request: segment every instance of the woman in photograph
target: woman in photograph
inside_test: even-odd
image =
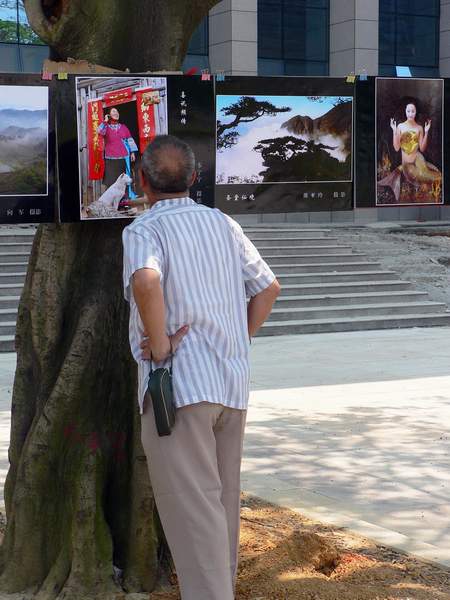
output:
[[[406,120],[398,124],[394,118],[390,118],[390,124],[393,134],[392,142],[394,150],[398,153],[401,149],[402,164],[384,178],[378,181],[378,185],[388,187],[393,191],[396,201],[399,202],[401,192],[402,176],[417,190],[421,184],[432,184],[442,180],[442,175],[438,168],[426,161],[423,155],[426,151],[429,139],[429,134],[431,127],[431,119],[426,120],[424,127],[416,121],[417,111],[417,100],[407,100],[404,106]]]
[[[105,161],[105,171],[103,181],[103,185],[108,188],[115,183],[121,174],[126,173],[132,178],[131,165],[136,159],[135,153],[138,149],[134,140],[127,126],[120,122],[120,115],[117,108],[112,108],[109,114],[105,115],[103,123],[98,127],[98,133],[103,136],[105,143],[104,153]]]

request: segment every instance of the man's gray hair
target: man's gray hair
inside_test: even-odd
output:
[[[189,145],[175,136],[167,135],[158,135],[147,147],[143,155],[141,164],[144,175],[150,185],[155,191],[163,193],[179,193],[187,190],[191,183],[192,175],[195,169],[195,156]]]

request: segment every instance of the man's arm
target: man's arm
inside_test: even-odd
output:
[[[254,336],[270,314],[274,303],[279,295],[281,288],[276,278],[268,287],[251,298],[248,304],[247,314],[248,316],[248,330],[250,338]]]
[[[135,272],[132,278],[132,286],[134,298],[143,324],[145,332],[149,339],[142,344],[144,351],[143,358],[150,359],[150,351],[152,357],[155,362],[160,362],[165,360],[169,357],[171,350],[171,342],[173,352],[175,352],[181,340],[188,331],[187,325],[181,328],[173,335],[167,336],[166,329],[165,306],[163,292],[160,282],[160,277],[158,272],[153,269],[143,268]]]

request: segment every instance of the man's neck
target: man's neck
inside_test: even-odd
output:
[[[149,203],[151,207],[158,202],[171,199],[184,198],[189,196],[189,190],[185,190],[184,192],[175,193],[159,194],[152,195],[152,197],[147,199],[149,199]]]

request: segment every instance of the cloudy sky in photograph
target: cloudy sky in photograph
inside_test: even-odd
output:
[[[48,87],[44,86],[40,86],[0,85],[0,110],[8,109],[29,110],[46,110],[48,107]]]

